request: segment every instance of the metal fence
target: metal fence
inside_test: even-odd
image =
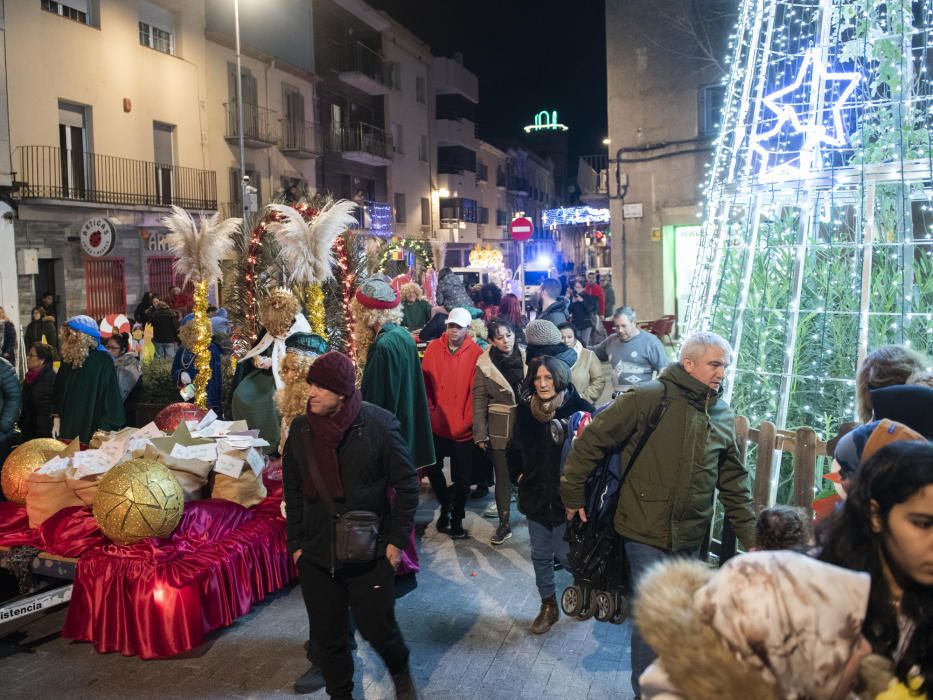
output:
[[[391,138],[384,130],[369,124],[361,122],[356,122],[340,126],[338,131],[332,131],[330,135],[330,148],[335,151],[342,152],[351,152],[355,151],[367,153],[384,158],[391,158]]]
[[[321,151],[321,143],[319,125],[312,122],[283,120],[281,122],[281,133],[280,148],[284,153],[320,155]]]
[[[248,145],[253,147],[274,145],[279,142],[276,126],[277,122],[277,112],[267,108],[244,102],[243,107],[243,136]],[[224,103],[226,115],[226,127],[225,138],[231,140],[240,138],[238,102],[234,102]]]
[[[211,210],[217,207],[216,172],[167,164],[130,159],[50,146],[22,146],[14,150],[14,160],[17,164],[16,179],[23,183],[19,190],[19,198],[58,199],[83,201],[117,205],[168,206],[173,204],[188,209]]]

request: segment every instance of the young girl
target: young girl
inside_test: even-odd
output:
[[[896,442],[883,447],[861,467],[842,510],[832,516],[821,532],[821,559],[847,568],[870,573],[872,582],[868,611],[862,631],[876,653],[892,659],[898,680],[930,695],[933,691],[933,446],[923,442]]]

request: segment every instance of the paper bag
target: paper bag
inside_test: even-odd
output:
[[[265,499],[267,492],[261,477],[257,477],[251,468],[246,468],[239,477],[235,478],[216,472],[212,475],[213,483],[210,497],[235,502],[248,508],[257,505]]]
[[[147,445],[145,449],[145,458],[160,462],[170,469],[183,490],[185,503],[203,498],[203,490],[208,482],[208,476],[212,467],[212,463],[199,460],[180,459],[171,456],[151,445]]]
[[[67,484],[65,471],[60,471],[54,474],[43,474],[31,473],[26,480],[27,491],[26,496],[26,508],[30,528],[38,527],[47,519],[59,511],[67,507],[85,505],[75,494]]]
[[[128,440],[131,435],[137,431],[137,428],[125,428],[121,430],[110,432],[99,430],[94,432],[88,445],[90,449],[98,449],[102,443],[114,440],[124,439]]]

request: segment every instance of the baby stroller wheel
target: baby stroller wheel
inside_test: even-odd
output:
[[[630,616],[631,611],[630,608],[630,604],[628,600],[625,596],[620,594],[617,599],[617,605],[611,618],[611,622],[614,624],[622,624],[626,618]]]
[[[574,616],[578,615],[582,608],[583,603],[582,594],[580,587],[574,584],[566,588],[561,595],[561,607],[565,615],[570,616]]]
[[[604,591],[597,591],[594,596],[593,602],[593,606],[595,610],[595,616],[598,621],[604,622],[612,619],[616,611],[616,607],[615,602],[611,593]]]

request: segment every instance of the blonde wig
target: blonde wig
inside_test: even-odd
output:
[[[292,292],[284,288],[276,288],[265,298],[259,303],[259,316],[260,322],[267,332],[274,337],[282,338],[286,336],[294,321],[295,317],[302,309],[299,301]]]
[[[63,324],[60,334],[61,355],[62,361],[77,369],[82,367],[91,351],[97,348],[98,341],[92,337],[83,333],[76,331],[69,326]]]
[[[400,306],[390,309],[373,309],[362,305],[354,298],[351,302],[351,310],[354,321],[354,334],[356,346],[358,368],[362,368],[365,364],[369,349],[375,338],[375,327],[390,323],[401,324],[403,316]]]

